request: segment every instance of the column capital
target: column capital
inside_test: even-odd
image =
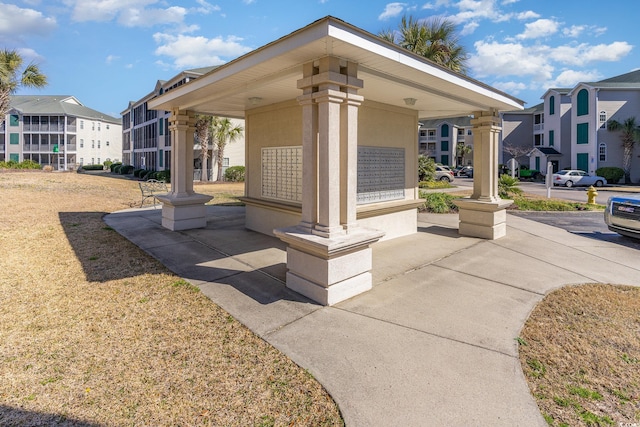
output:
[[[340,104],[347,98],[347,94],[341,91],[337,90],[329,89],[328,89],[313,93],[313,98],[316,103],[324,103],[328,102]]]

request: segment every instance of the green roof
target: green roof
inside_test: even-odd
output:
[[[121,119],[110,116],[82,105],[75,97],[66,95],[18,95],[11,97],[10,105],[10,109],[14,109],[24,115],[58,115],[71,116],[94,120],[98,120],[109,123],[116,124],[122,124]]]

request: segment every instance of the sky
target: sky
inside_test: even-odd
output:
[[[390,29],[397,29],[403,15],[424,19],[431,17],[446,18],[455,23],[460,40],[468,55],[468,75],[526,102],[525,107],[531,107],[541,102],[541,97],[548,88],[570,88],[581,82],[593,82],[640,69],[640,35],[637,18],[640,14],[640,2],[633,0],[611,0],[605,2],[590,0],[423,0],[416,2],[393,2],[373,0],[37,0],[7,2],[0,1],[0,49],[18,50],[27,63],[37,63],[49,80],[46,89],[21,89],[16,94],[73,95],[86,106],[118,118],[131,101],[140,99],[154,90],[157,81],[170,79],[182,70],[223,64],[307,25],[329,14],[374,34]]]

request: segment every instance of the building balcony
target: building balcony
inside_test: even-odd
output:
[[[534,129],[533,127],[534,132],[543,132],[544,130],[544,125],[543,123],[541,124],[534,124]]]

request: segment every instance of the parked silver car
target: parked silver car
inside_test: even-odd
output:
[[[436,165],[436,180],[443,181],[453,182],[454,180],[454,174],[452,170],[447,166],[440,165]]]
[[[581,170],[562,170],[553,174],[552,178],[553,185],[556,186],[563,185],[567,187],[580,186],[586,186],[595,185],[596,187],[600,187],[608,183],[604,177],[596,176],[592,176]]]
[[[604,213],[604,220],[610,230],[623,235],[640,239],[640,195],[636,196],[614,196],[609,198]]]

